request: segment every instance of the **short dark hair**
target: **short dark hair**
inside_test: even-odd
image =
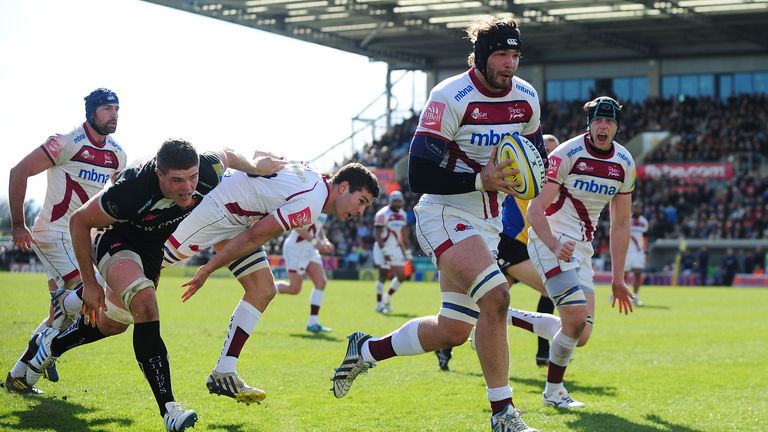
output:
[[[379,196],[379,188],[378,181],[373,173],[360,163],[348,163],[342,167],[335,173],[331,179],[332,183],[336,185],[346,181],[349,183],[350,191],[353,193],[365,189],[371,193],[374,199]]]
[[[182,170],[188,169],[199,165],[199,156],[193,145],[187,141],[182,139],[172,138],[165,141],[161,146],[156,155],[156,164],[158,169],[165,174],[171,169]]]

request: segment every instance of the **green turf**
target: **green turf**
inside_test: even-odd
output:
[[[434,354],[388,360],[358,379],[347,397],[337,401],[329,390],[332,370],[341,360],[346,347],[346,335],[357,329],[381,336],[413,317],[435,313],[440,297],[435,284],[407,283],[393,299],[394,315],[386,317],[374,313],[373,283],[330,281],[320,320],[335,331],[326,337],[313,337],[304,332],[308,310],[309,282],[299,296],[278,296],[262,319],[242,353],[238,369],[250,384],[266,389],[269,398],[261,405],[245,406],[227,398],[208,395],[204,382],[219,354],[231,313],[242,292],[233,279],[213,278],[188,304],[179,302],[181,277],[164,277],[159,294],[163,335],[170,354],[175,396],[199,413],[198,431],[488,431],[489,412],[478,361],[468,344],[456,349],[449,374],[438,370]],[[534,366],[535,337],[518,329],[510,329],[511,379],[517,405],[526,410],[525,421],[543,431],[768,431],[768,322],[767,318],[768,290],[752,289],[646,287],[642,293],[646,306],[627,318],[608,308],[608,289],[599,286],[596,325],[590,345],[578,350],[566,376],[566,384],[574,396],[589,406],[578,412],[560,412],[539,404],[545,371]],[[135,362],[130,332],[67,352],[57,364],[62,378],[58,384],[41,381],[42,396],[26,398],[0,391],[0,431],[157,431],[163,429],[152,395]],[[46,293],[43,276],[0,273],[0,355],[3,377],[15,361],[45,309]],[[513,305],[534,309],[537,296],[528,288],[517,286],[512,289]]]

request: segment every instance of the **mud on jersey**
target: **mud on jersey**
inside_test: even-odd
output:
[[[442,158],[440,166],[453,172],[478,173],[487,164],[494,147],[498,145],[503,137],[518,132],[522,135],[529,135],[538,131],[540,126],[540,108],[538,96],[531,85],[518,77],[514,77],[508,90],[502,93],[491,93],[475,76],[471,70],[447,79],[435,86],[422,112],[415,136],[423,135],[446,142],[448,151],[432,149],[436,158]],[[499,216],[502,197],[498,192],[474,192],[452,195],[423,194],[421,199],[427,201],[461,209],[481,218],[495,218]]]
[[[394,211],[388,206],[381,208],[375,215],[374,220],[374,227],[381,227],[383,230],[382,237],[384,241],[384,248],[395,247],[400,247],[402,231],[403,227],[407,225],[407,219],[405,213],[402,209]]]
[[[175,230],[178,225],[221,180],[224,170],[223,164],[216,153],[207,152],[200,154],[199,175],[198,183],[193,196],[194,203],[188,208],[182,209],[171,199],[165,197],[161,191],[157,175],[155,158],[135,167],[127,168],[121,175],[117,182],[101,196],[100,204],[103,211],[118,221],[111,228],[124,239],[143,248],[160,250],[166,240]]]
[[[602,210],[615,195],[631,193],[634,189],[635,177],[635,163],[630,153],[622,146],[614,141],[610,152],[602,153],[596,151],[588,142],[589,138],[586,132],[563,143],[549,155],[549,167],[547,171],[547,181],[560,184],[559,194],[546,210],[550,226],[553,231],[565,234],[576,240],[591,241]]]
[[[108,135],[104,144],[98,144],[95,137],[90,136],[84,124],[67,134],[58,134],[52,136],[40,147],[55,165],[47,170],[47,187],[45,201],[33,229],[33,233],[48,230],[69,233],[69,216],[95,194],[101,191],[113,174],[124,169],[126,164],[126,155],[122,148]]]
[[[272,176],[257,176],[238,171],[228,171],[221,184],[210,194],[210,198],[219,204],[232,223],[245,225],[273,214],[284,231],[309,226],[319,218],[330,194],[330,187],[323,176],[302,164],[290,164]]]

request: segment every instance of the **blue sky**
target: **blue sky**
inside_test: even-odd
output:
[[[248,154],[257,148],[272,151],[292,159],[308,159],[351,133],[351,118],[383,91],[387,65],[356,55],[137,0],[1,0],[0,7],[0,126],[3,136],[3,156],[0,161],[0,196],[8,196],[8,170],[53,133],[67,133],[84,120],[83,97],[96,87],[109,87],[117,93],[121,102],[120,120],[114,137],[126,150],[130,160],[152,154],[163,140],[169,137],[185,137],[202,150],[227,146]],[[26,196],[42,203],[45,189],[45,174],[32,178]],[[396,89],[401,108],[411,107],[412,79],[407,76]],[[416,79],[416,109],[424,102],[423,77]]]

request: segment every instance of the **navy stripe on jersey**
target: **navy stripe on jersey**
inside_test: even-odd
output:
[[[516,101],[493,102],[470,102],[467,106],[463,117],[459,126],[468,125],[507,125],[519,123],[526,123],[530,121],[533,115],[533,109],[528,101],[522,100],[514,100]]]

